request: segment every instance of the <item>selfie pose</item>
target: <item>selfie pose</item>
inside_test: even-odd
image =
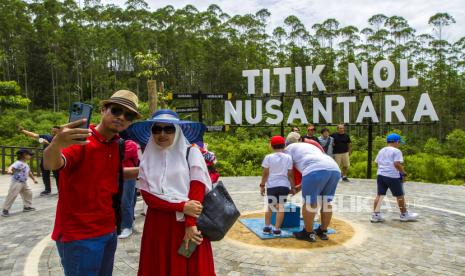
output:
[[[194,122],[181,121],[176,113],[170,110],[158,110],[150,120],[134,124],[129,130],[133,134],[150,137],[141,160],[139,177],[142,196],[148,207],[142,238],[138,275],[215,275],[213,256],[210,241],[202,236],[196,225],[196,219],[202,211],[202,204],[205,194],[211,190],[212,186],[208,170],[204,159],[198,147],[190,147],[190,142],[194,142],[193,136],[201,137],[205,130],[205,125]]]
[[[116,219],[113,200],[118,193],[118,176],[122,167],[120,155],[118,134],[129,126],[133,120],[140,116],[137,110],[138,98],[132,91],[120,90],[113,94],[111,98],[102,102],[101,115],[101,122],[97,125],[90,125],[90,128],[79,128],[88,123],[88,118],[69,123],[61,127],[50,144],[44,152],[44,167],[49,170],[59,170],[60,176],[60,190],[58,199],[55,223],[51,239],[55,240],[65,275],[112,275],[114,256],[117,244]],[[125,168],[124,175],[125,179],[137,178],[138,168]]]

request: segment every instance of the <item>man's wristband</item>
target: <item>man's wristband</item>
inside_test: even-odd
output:
[[[258,186],[262,187],[265,187],[265,184],[261,184]]]

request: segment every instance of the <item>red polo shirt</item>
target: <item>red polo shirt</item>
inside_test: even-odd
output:
[[[73,145],[63,150],[62,153],[65,160],[65,166],[59,171],[60,187],[54,229],[52,235],[53,240],[65,242],[98,237],[115,231],[115,218],[112,206],[112,198],[118,191],[119,156],[118,135],[108,142],[91,124],[92,135],[88,139],[89,143],[85,146]]]

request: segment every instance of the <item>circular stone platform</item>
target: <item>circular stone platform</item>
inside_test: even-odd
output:
[[[237,221],[230,230],[227,235],[226,238],[232,241],[239,243],[246,247],[250,246],[259,248],[260,246],[264,250],[272,249],[287,250],[291,250],[301,249],[307,250],[325,248],[336,246],[341,246],[353,237],[355,233],[354,228],[347,222],[334,217],[333,217],[329,227],[335,229],[338,233],[329,235],[329,241],[310,243],[307,241],[298,240],[294,238],[277,238],[264,240],[260,238],[241,223],[242,222]],[[243,214],[240,218],[264,218],[264,212],[252,212],[247,214]]]
[[[418,222],[404,223],[399,221],[399,214],[394,199],[389,195],[384,202],[390,204],[382,209],[386,222],[373,224],[369,221],[376,185],[373,180],[353,180],[349,183],[340,182],[336,192],[337,197],[334,202],[334,218],[348,223],[354,230],[354,236],[340,245],[317,249],[310,248],[326,242],[318,240],[314,244],[302,242],[302,246],[308,245],[309,249],[279,249],[247,244],[228,238],[212,243],[216,271],[218,275],[393,275],[464,275],[465,267],[465,187],[434,184],[414,183],[409,182],[405,184],[406,197],[411,205],[409,209],[420,214]],[[56,202],[56,197],[40,197],[35,193],[33,203],[38,211],[27,213],[21,213],[22,204],[20,200],[16,201],[10,218],[0,218],[0,275],[63,275],[58,255],[53,242],[47,238],[53,226]],[[114,275],[137,275],[141,236],[145,217],[140,216],[141,205],[139,200],[137,207],[136,233],[128,239],[119,240],[115,258]],[[258,190],[259,177],[222,178],[241,214],[263,210],[264,201]],[[35,251],[41,240],[45,241],[45,250]],[[8,185],[9,178],[5,178],[1,185]],[[37,272],[24,274],[25,268]],[[337,234],[329,237],[335,239]],[[5,200],[2,194],[0,201]]]

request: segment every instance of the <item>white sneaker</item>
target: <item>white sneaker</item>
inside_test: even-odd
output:
[[[121,233],[118,237],[119,239],[123,239],[127,238],[131,235],[132,235],[133,232],[132,229],[128,228],[124,228]]]
[[[411,221],[416,221],[418,217],[418,214],[416,213],[411,213],[407,212],[405,213],[400,215],[400,221],[404,222]]]
[[[373,213],[370,220],[373,223],[383,222],[385,221],[384,218],[383,219],[380,213]]]

